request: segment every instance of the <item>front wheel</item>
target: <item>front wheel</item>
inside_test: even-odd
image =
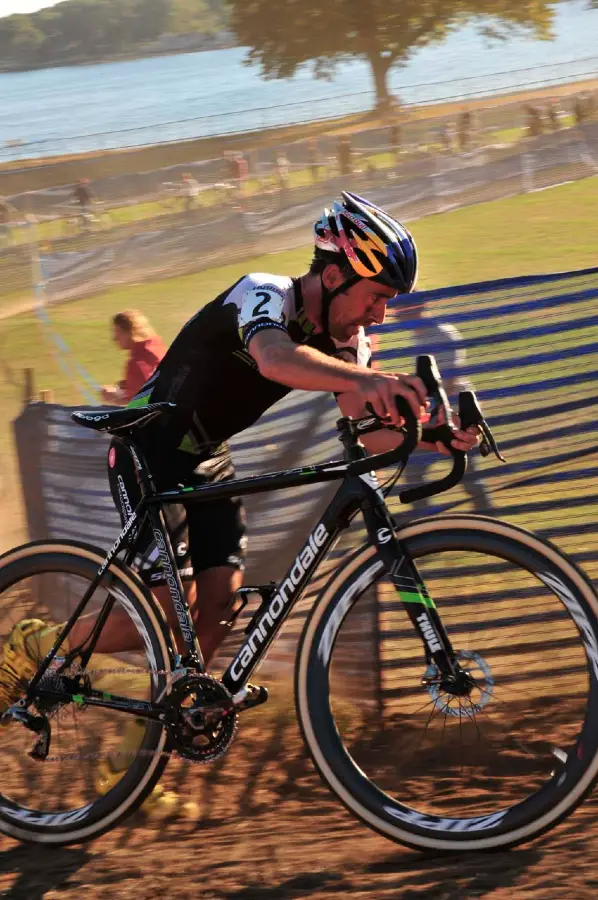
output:
[[[401,575],[389,575],[373,546],[363,546],[329,582],[312,609],[301,638],[296,671],[296,698],[299,721],[311,756],[325,782],[352,813],[389,839],[420,849],[465,851],[506,848],[534,838],[570,814],[589,792],[598,775],[598,597],[582,572],[553,546],[521,528],[478,516],[446,516],[418,521],[397,532],[405,553],[414,559],[449,636],[459,667],[467,673],[468,690],[447,690],[398,597],[415,598],[401,583]]]

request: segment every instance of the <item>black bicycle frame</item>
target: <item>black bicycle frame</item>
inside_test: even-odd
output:
[[[349,459],[200,486],[157,492],[146,464],[132,440],[120,438],[130,451],[137,471],[142,497],[65,626],[54,647],[43,661],[29,686],[27,696],[30,703],[36,694],[65,700],[65,692],[36,687],[102,579],[112,560],[122,549],[132,529],[143,525],[148,518],[160,556],[160,560],[188,654],[180,660],[182,666],[203,674],[205,666],[162,510],[163,504],[203,502],[341,479],[342,484],[273,594],[254,615],[247,637],[222,677],[223,683],[233,695],[243,688],[262,659],[286,619],[312,579],[318,566],[353,516],[361,509],[370,541],[374,545],[423,644],[428,662],[433,660],[443,675],[454,674],[454,654],[445,630],[414,563],[397,537],[384,497],[372,468],[397,461],[397,450],[369,457],[355,438],[349,445]],[[69,696],[76,702],[116,709],[147,718],[164,720],[164,706],[90,690]],[[115,600],[108,597],[82,652],[79,646],[65,660],[79,656],[84,670]],[[127,561],[134,557],[136,538],[127,553]]]

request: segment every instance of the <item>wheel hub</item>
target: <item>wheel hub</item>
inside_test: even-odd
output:
[[[455,658],[460,667],[455,676],[449,678],[441,674],[437,666],[433,663],[428,666],[421,683],[426,687],[436,709],[445,715],[461,718],[471,718],[474,714],[479,713],[486,707],[492,698],[494,689],[494,680],[489,663],[479,654],[473,651],[457,651]]]

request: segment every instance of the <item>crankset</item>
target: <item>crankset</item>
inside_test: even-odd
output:
[[[169,699],[172,706],[173,718],[169,726],[171,749],[175,749],[182,756],[193,761],[206,763],[216,760],[227,751],[236,733],[238,718],[238,713],[230,693],[220,681],[204,674],[182,677],[174,683]]]

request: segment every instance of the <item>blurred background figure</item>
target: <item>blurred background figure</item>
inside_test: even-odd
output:
[[[389,145],[394,157],[394,163],[398,165],[402,141],[402,125],[395,119],[391,124],[389,130]]]
[[[97,198],[94,192],[90,186],[90,182],[88,178],[80,178],[74,187],[71,196],[71,201],[75,203],[79,206],[79,225],[82,231],[91,230],[95,217],[92,206],[97,202]]]
[[[5,198],[0,196],[0,243],[7,246],[12,246],[14,242],[13,223],[14,223],[17,211]]]
[[[312,182],[318,182],[320,175],[320,155],[317,140],[312,137],[307,141],[307,164],[309,168]]]
[[[184,173],[181,177],[181,195],[183,199],[183,206],[185,213],[188,213],[197,206],[200,193],[200,186],[198,181],[189,173]]]
[[[557,98],[553,98],[548,102],[547,109],[547,117],[550,124],[550,128],[554,131],[558,131],[562,126],[563,112],[559,105],[559,102]]]
[[[527,126],[526,137],[536,137],[542,134],[544,129],[543,117],[541,109],[537,106],[531,103],[526,105],[525,110],[527,118]]]
[[[113,339],[119,348],[128,353],[123,379],[116,385],[105,385],[102,391],[102,399],[107,403],[118,405],[126,405],[135,395],[154,371],[166,352],[166,347],[160,336],[154,331],[145,315],[135,308],[117,313],[112,319]]]
[[[459,151],[464,152],[470,149],[472,133],[472,113],[468,110],[464,110],[459,116],[457,122],[457,132]]]
[[[425,314],[425,304],[421,302],[405,310],[402,316],[406,325],[413,330],[413,355],[430,354],[435,356],[443,381],[445,389],[454,408],[458,406],[457,400],[459,392],[472,389],[472,385],[466,375],[466,352],[463,346],[463,338],[459,331],[451,324],[430,313]],[[473,502],[474,510],[479,513],[486,513],[494,507],[490,495],[485,486],[479,466],[479,457],[476,452],[468,455],[468,470],[462,482],[462,486]],[[415,483],[427,480],[429,468],[434,462],[429,453],[418,451],[412,458],[410,469]],[[424,510],[430,506],[430,500],[425,499],[415,504],[415,509]]]
[[[339,139],[337,154],[339,170],[340,175],[343,176],[349,175],[353,173],[353,157],[351,140],[348,135],[344,135]]]
[[[234,175],[233,175],[237,189],[239,199],[242,201],[246,198],[249,174],[249,167],[247,159],[242,152],[236,152],[233,157],[232,163]]]
[[[290,162],[284,150],[279,150],[276,155],[275,168],[275,176],[278,188],[281,195],[281,200],[285,196],[289,189],[290,185]]]

